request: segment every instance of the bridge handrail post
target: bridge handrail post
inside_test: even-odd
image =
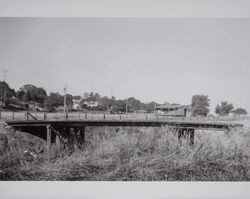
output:
[[[44,120],[47,120],[47,114],[48,113],[44,112]]]

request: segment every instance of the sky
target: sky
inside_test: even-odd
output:
[[[32,84],[44,88],[49,92],[58,92],[63,93],[63,87],[67,83],[68,93],[81,95],[85,92],[97,92],[104,96],[114,96],[122,99],[133,96],[144,102],[155,101],[159,103],[166,102],[184,104],[191,104],[191,99],[194,94],[201,94],[208,95],[210,102],[210,109],[212,113],[216,105],[222,101],[228,101],[236,107],[243,107],[250,113],[250,95],[249,91],[250,79],[250,18],[0,18],[0,79],[4,79],[2,70],[7,69],[6,82],[16,90],[25,84]]]

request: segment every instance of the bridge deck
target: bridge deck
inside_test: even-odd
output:
[[[243,127],[243,124],[238,123],[216,122],[186,121],[188,120],[174,120],[166,121],[168,120],[163,121],[153,120],[106,120],[102,119],[104,120],[16,120],[6,121],[6,122],[9,126],[18,127],[25,127],[46,126],[51,125],[57,127],[75,127],[98,126],[128,126],[145,127],[149,127],[166,126],[182,128],[201,129],[209,129],[224,130],[230,128],[239,127]]]

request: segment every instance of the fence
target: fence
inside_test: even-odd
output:
[[[35,120],[33,119],[42,120],[97,120],[155,120],[159,121],[168,120],[173,120],[180,119],[178,120],[197,121],[226,121],[237,121],[246,119],[250,119],[250,117],[249,116],[225,117],[216,116],[200,117],[175,117],[163,115],[158,115],[154,113],[140,113],[118,114],[96,113],[70,112],[65,115],[64,113],[58,112],[53,113],[41,112],[30,112],[28,113],[23,111],[23,112],[0,111],[0,119],[5,120]]]

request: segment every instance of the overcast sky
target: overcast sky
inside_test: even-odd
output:
[[[93,91],[108,96],[112,94],[118,98],[124,98],[133,96],[145,102],[154,101],[161,103],[166,101],[171,103],[190,104],[192,95],[197,94],[209,95],[212,112],[217,103],[223,100],[233,103],[235,107],[245,107],[250,113],[250,95],[249,91],[250,79],[250,19],[222,18],[140,18],[135,19],[131,18],[49,18],[0,18],[0,69],[8,69],[7,82],[16,89],[27,83],[46,88],[48,92],[53,91],[62,93],[64,84],[67,83],[69,93],[81,95],[85,92]],[[1,71],[1,80],[3,75]]]

